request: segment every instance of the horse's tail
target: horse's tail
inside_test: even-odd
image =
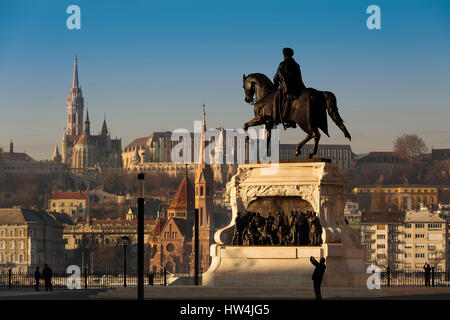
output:
[[[350,139],[351,141],[351,137],[349,133],[344,124],[344,122],[340,116],[338,110],[336,99],[335,95],[332,92],[324,91],[323,94],[325,98],[326,102],[327,110],[328,114],[335,123],[343,132],[346,138]]]

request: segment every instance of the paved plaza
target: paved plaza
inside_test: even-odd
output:
[[[286,288],[219,288],[184,286],[175,286],[161,287],[145,287],[145,299],[154,300],[173,300],[177,299],[186,300],[255,300],[303,300],[314,299],[314,293],[312,289]],[[379,290],[370,290],[363,288],[323,288],[322,295],[324,299],[347,299],[380,300],[391,299],[396,300],[400,299],[407,300],[423,299],[430,300],[450,300],[450,287],[436,287],[432,288],[418,287],[392,287]],[[67,290],[55,290],[51,292],[29,290],[25,289],[9,290],[0,290],[0,300],[122,300],[132,300],[136,299],[137,287],[132,287],[111,289]]]

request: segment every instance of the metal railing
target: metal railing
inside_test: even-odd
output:
[[[124,272],[96,272],[94,273],[82,273],[80,279],[80,284],[82,289],[104,289],[124,286]],[[0,272],[0,289],[31,289],[35,288],[35,278],[34,273],[27,273],[13,272],[10,270],[7,272]],[[145,285],[150,286],[156,285],[165,286],[169,284],[169,277],[172,278],[185,277],[190,275],[184,274],[172,274],[169,276],[162,269],[161,272],[151,273],[146,273],[144,276]],[[73,280],[70,274],[63,272],[53,272],[53,275],[51,279],[52,287],[55,289],[67,289],[69,278]],[[138,274],[135,272],[127,272],[126,277],[126,286],[137,286],[138,280]],[[40,279],[40,289],[44,289],[44,279]]]
[[[380,273],[381,277],[381,285],[389,287],[394,286],[416,287],[423,286],[438,287],[446,286],[450,286],[450,272],[439,271],[435,271],[435,268],[432,269],[428,276],[428,282],[425,272],[422,270],[413,270],[409,271],[405,270],[393,270],[393,271],[388,268],[386,271]]]

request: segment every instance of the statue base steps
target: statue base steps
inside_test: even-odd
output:
[[[234,246],[214,244],[210,247],[212,260],[210,268],[203,275],[203,285],[213,287],[295,287],[312,288],[312,274],[315,268],[310,261],[311,255],[318,260],[323,256],[326,260],[326,269],[322,286],[327,287],[365,287],[368,275],[360,273],[361,268],[355,268],[360,272],[352,272],[351,252],[344,254],[344,248],[342,244],[325,244],[319,246]],[[355,252],[355,259],[359,260],[359,252]]]

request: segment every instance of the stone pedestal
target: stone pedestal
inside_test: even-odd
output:
[[[313,255],[317,260],[321,257],[326,258],[326,269],[323,285],[341,287],[354,286],[364,286],[367,276],[364,269],[363,256],[359,233],[349,227],[344,221],[345,191],[345,182],[336,165],[323,161],[300,161],[275,164],[249,164],[239,165],[238,171],[227,185],[227,192],[230,196],[230,203],[232,207],[232,219],[229,225],[217,231],[215,235],[215,243],[211,247],[212,262],[210,268],[203,275],[203,285],[209,286],[234,287],[261,286],[265,287],[278,286],[310,287],[312,283],[311,277],[314,267],[308,259]],[[231,241],[235,221],[238,211],[243,212],[250,208],[260,208],[268,205],[272,207],[288,206],[302,211],[306,206],[317,213],[323,229],[321,246],[232,246]]]

